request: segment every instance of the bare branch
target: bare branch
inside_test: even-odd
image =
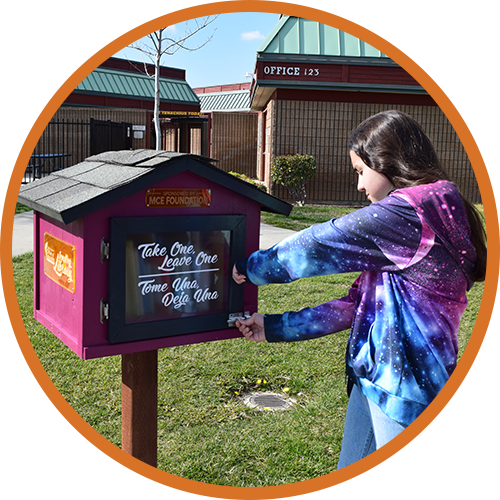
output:
[[[172,55],[180,49],[191,51],[199,50],[212,40],[216,29],[212,33],[204,42],[194,46],[187,46],[185,42],[212,23],[217,19],[218,15],[192,20],[196,23],[194,29],[189,29],[189,21],[186,22],[184,32],[182,36],[176,38],[168,34],[168,27],[160,29],[146,36],[151,41],[151,46],[145,43],[140,41],[133,43],[129,47],[139,51],[147,56],[153,63],[158,53],[159,47],[161,47],[160,57],[164,55]],[[164,37],[163,34],[165,31],[167,32]]]
[[[154,109],[153,114],[156,138],[156,149],[161,149],[161,127],[159,118],[160,102],[160,67],[161,57],[166,54],[171,56],[180,49],[191,51],[199,50],[211,41],[216,30],[202,43],[196,46],[190,47],[186,46],[186,41],[216,20],[218,16],[207,16],[207,17],[194,20],[195,28],[191,30],[187,21],[185,25],[184,35],[177,38],[169,33],[168,27],[160,29],[147,35],[150,44],[140,41],[133,43],[129,47],[141,52],[143,56],[147,56],[154,64],[155,70],[154,76],[155,80],[154,84],[155,86]],[[146,63],[143,58],[144,69],[144,73],[150,77]],[[164,37],[163,32],[166,32]]]

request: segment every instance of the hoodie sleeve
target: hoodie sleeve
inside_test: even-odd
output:
[[[255,252],[246,261],[239,264],[242,268],[247,267],[244,273],[251,283],[258,285],[290,282],[301,278],[359,271],[398,271],[404,269],[423,257],[433,245],[433,232],[427,228],[423,231],[421,220],[408,202],[400,198],[389,196],[383,200],[338,219],[310,227],[286,239],[269,249]]]
[[[282,315],[278,314],[272,315],[265,315],[264,320],[265,333],[267,342],[288,342],[308,340],[339,332],[350,328],[353,320],[355,304],[357,296],[358,278],[352,286],[348,296],[328,302],[313,308],[306,308],[296,312],[287,312]]]

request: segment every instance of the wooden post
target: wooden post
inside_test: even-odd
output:
[[[122,355],[122,449],[134,457],[154,467],[157,467],[157,395],[158,381],[157,377],[158,361],[158,350],[141,352]]]

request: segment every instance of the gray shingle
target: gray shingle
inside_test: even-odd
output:
[[[163,151],[158,155],[148,159],[136,165],[136,166],[141,167],[154,167],[165,162],[167,160],[180,156],[186,156],[186,154],[184,153],[171,152],[167,151]]]
[[[87,184],[105,189],[112,189],[118,186],[129,183],[130,181],[147,173],[152,169],[146,168],[130,166],[121,166],[113,164],[102,164],[102,165],[89,171],[73,177],[72,179],[81,183]]]
[[[59,192],[55,192],[51,195],[38,200],[37,201],[39,204],[59,213],[84,203],[91,199],[108,192],[108,190],[86,184],[76,183],[71,187]]]
[[[49,176],[43,179],[38,180],[26,185],[22,186],[20,190],[20,195],[28,200],[37,201],[46,197],[56,192],[61,192],[79,183],[73,180],[62,178],[55,176]]]
[[[53,173],[41,180],[22,186],[19,193],[19,201],[66,224],[67,224],[125,198],[148,186],[159,182],[186,169],[222,185],[260,203],[265,209],[279,213],[289,213],[291,206],[271,196],[223,171],[210,164],[216,160],[196,155],[164,151],[146,150],[126,150],[101,153],[64,170]]]
[[[88,158],[84,161],[99,162],[132,166],[157,156],[163,152],[161,151],[145,149],[139,150],[111,151],[100,153]]]
[[[62,177],[71,178],[86,172],[90,171],[103,165],[106,165],[102,162],[84,161],[80,163],[65,169],[60,170],[54,173],[55,176]]]

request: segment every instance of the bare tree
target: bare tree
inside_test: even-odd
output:
[[[185,22],[184,32],[177,36],[174,31],[169,29],[169,27],[163,28],[148,35],[143,39],[130,45],[129,47],[138,50],[151,61],[154,63],[155,71],[153,76],[149,73],[146,62],[144,61],[144,72],[155,80],[154,85],[155,89],[154,100],[154,119],[156,138],[156,142],[155,149],[161,150],[161,134],[159,114],[160,106],[160,70],[161,60],[164,55],[172,55],[181,49],[189,51],[195,51],[200,49],[208,43],[213,37],[216,30],[214,29],[210,36],[201,43],[193,46],[188,46],[188,42],[192,37],[212,23],[219,15],[191,20],[194,25],[190,25],[190,21]]]

